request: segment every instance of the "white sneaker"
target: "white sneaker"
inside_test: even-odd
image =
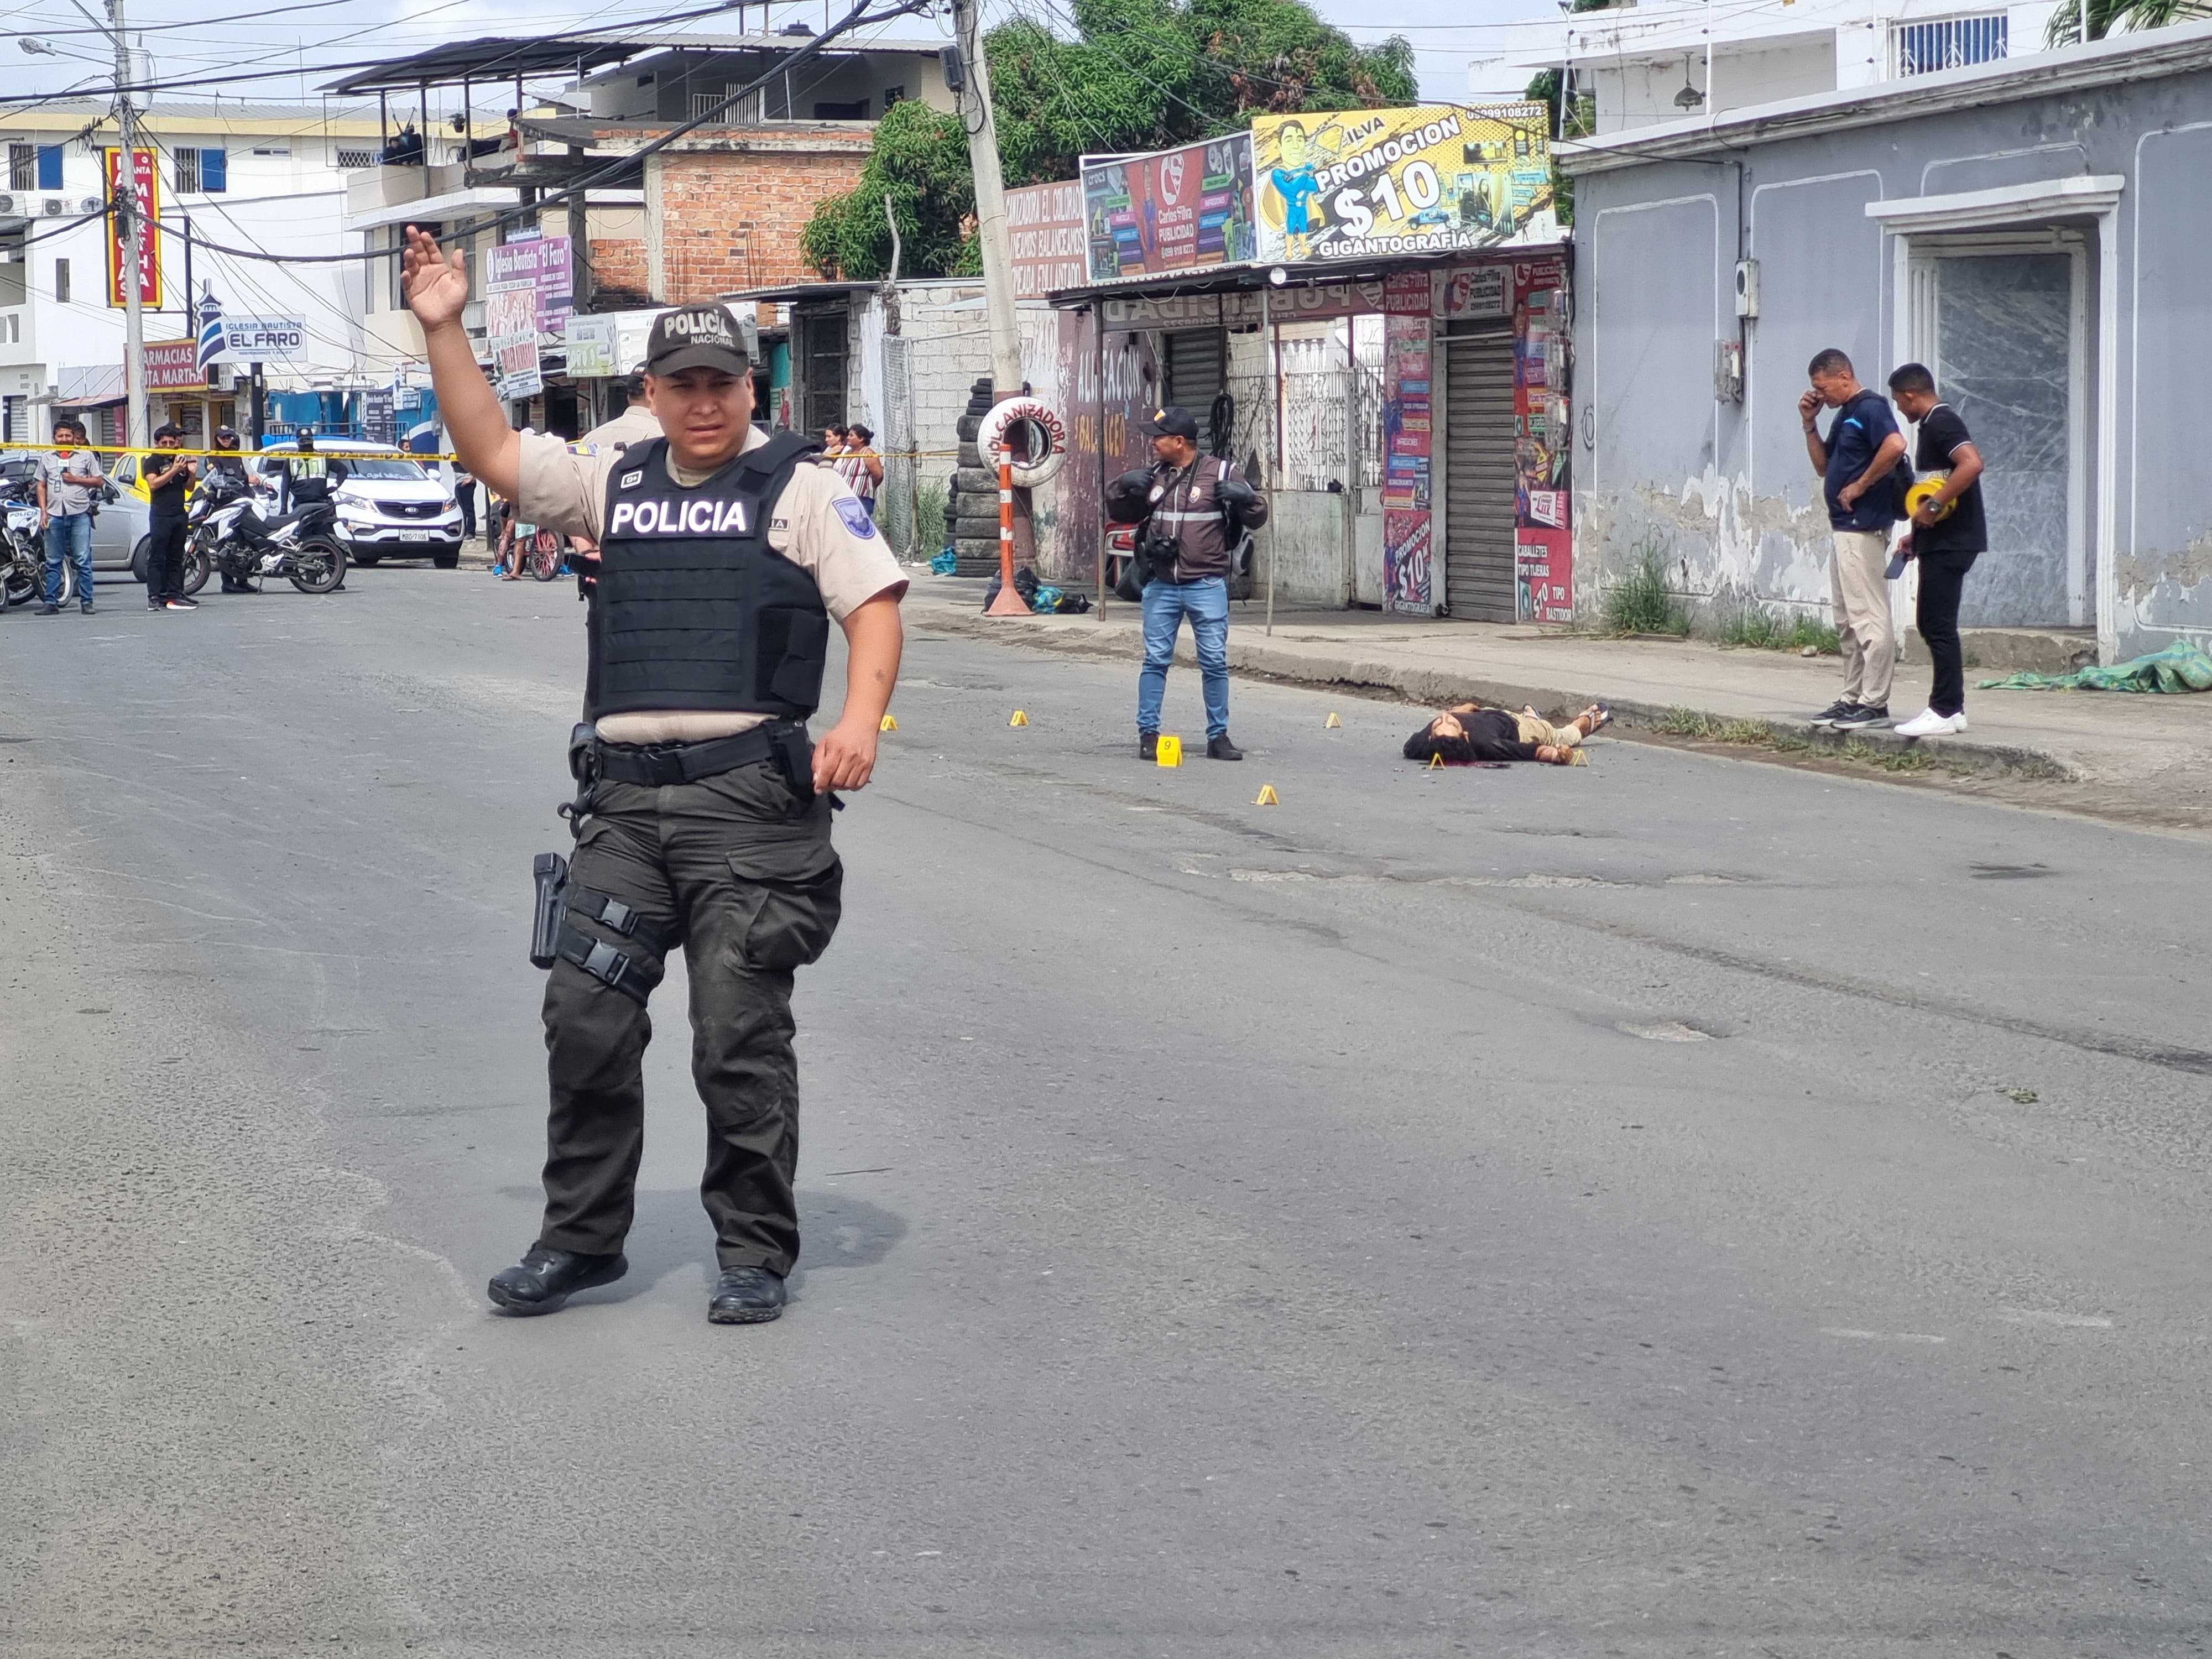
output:
[[[1963,732],[1968,728],[1964,714],[1947,716],[1930,709],[1923,710],[1919,715],[1893,728],[1899,736],[1917,738],[1953,735]]]

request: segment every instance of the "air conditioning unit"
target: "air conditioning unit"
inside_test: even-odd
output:
[[[46,198],[41,204],[41,211],[44,216],[58,217],[65,216],[68,205],[63,198]]]
[[[87,216],[101,213],[106,205],[102,198],[96,197],[81,198],[76,206],[78,213]]]
[[[10,217],[28,216],[24,210],[24,205],[16,195],[10,193],[0,193],[0,217]]]

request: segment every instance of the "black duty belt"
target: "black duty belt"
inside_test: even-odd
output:
[[[688,783],[779,757],[779,751],[804,729],[785,721],[772,721],[740,734],[699,742],[655,745],[627,745],[599,742],[594,746],[598,776],[609,781],[656,787]]]

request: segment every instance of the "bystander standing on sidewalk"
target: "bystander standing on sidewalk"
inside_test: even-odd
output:
[[[460,536],[464,544],[477,535],[477,481],[466,469],[456,465],[453,486],[455,501],[462,517]]]
[[[1858,383],[1850,358],[1838,349],[1818,353],[1808,368],[1811,386],[1797,404],[1810,460],[1821,476],[1832,532],[1832,594],[1846,674],[1843,696],[1814,720],[1814,724],[1849,729],[1888,723],[1887,698],[1897,657],[1886,574],[1888,532],[1901,514],[1901,498],[1891,478],[1905,446],[1885,398]],[[1824,442],[1814,422],[1823,405],[1838,411]]]
[[[1934,675],[1928,709],[1895,728],[1901,735],[1918,738],[1952,735],[1966,732],[1964,663],[1957,622],[1964,582],[1979,552],[1987,550],[1986,517],[1980,480],[1984,463],[1961,417],[1948,404],[1940,401],[1930,370],[1911,362],[1892,373],[1888,382],[1898,412],[1918,426],[1915,465],[1921,472],[1943,474],[1936,489],[1911,514],[1906,550],[1919,567],[1915,623],[1929,653]]]
[[[866,426],[856,423],[846,428],[847,447],[836,463],[837,471],[855,495],[866,505],[872,519],[876,515],[877,492],[884,475],[884,463],[872,447],[872,432]]]
[[[78,447],[84,442],[83,428],[73,421],[63,420],[53,426],[54,448],[41,455],[37,475],[37,492],[46,547],[44,567],[44,603],[37,615],[52,616],[59,613],[65,562],[74,568],[77,579],[77,598],[83,614],[93,614],[94,579],[91,551],[92,510],[95,494],[106,483],[97,456]]]
[[[187,526],[185,497],[198,468],[195,459],[175,453],[184,435],[179,428],[167,423],[152,434],[158,453],[145,457],[143,473],[150,504],[146,580],[149,609],[190,611],[198,607],[183,591],[183,570]]]

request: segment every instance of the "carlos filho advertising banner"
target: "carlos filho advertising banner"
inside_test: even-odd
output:
[[[1557,240],[1546,105],[1526,103],[1463,107],[1445,106],[1255,117],[1252,125],[1258,261],[1270,264],[1505,247]]]

